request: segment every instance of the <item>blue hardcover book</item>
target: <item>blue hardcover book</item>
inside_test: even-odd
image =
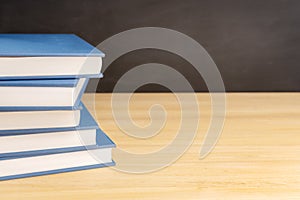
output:
[[[23,157],[11,159],[4,160],[0,160],[0,181],[21,178],[53,174],[67,172],[82,170],[104,167],[111,166],[115,164],[112,158],[112,147],[107,148],[101,148],[90,150],[86,150],[73,152],[54,154],[44,155],[29,157]],[[112,146],[113,144],[109,145]]]
[[[0,136],[0,160],[13,159],[15,158],[36,156],[53,154],[73,152],[86,150],[90,150],[104,148],[114,148],[115,144],[111,140],[101,129],[88,129],[86,130],[69,131],[61,132],[56,132],[33,134],[25,134],[5,136]]]
[[[101,71],[103,53],[85,41],[73,34],[0,34],[0,79],[23,79],[56,78],[66,78],[89,77],[97,77]]]
[[[30,121],[31,122],[35,120],[31,120],[30,116],[26,116],[26,112],[22,112],[18,111],[14,113],[20,113],[18,119],[18,123],[22,124],[17,127],[16,121],[17,119],[16,117],[15,120],[9,121],[4,117],[0,120],[0,127],[3,127],[0,131],[0,136],[14,135],[23,134],[34,134],[39,133],[56,132],[71,131],[91,129],[97,129],[98,125],[89,112],[85,106],[82,104],[79,106],[83,108],[73,111],[75,113],[68,114],[69,118],[65,119],[66,115],[62,115],[63,111],[59,112],[58,110],[48,111],[48,116],[52,114],[53,118],[51,121],[44,120],[43,124],[46,125],[45,128],[19,128],[22,127],[27,127]],[[74,123],[78,123],[78,126],[74,126],[68,125],[62,127],[58,127],[54,124],[59,123],[65,122],[69,122],[70,124]],[[40,111],[35,111],[37,118]],[[5,113],[9,114],[13,112],[0,112],[0,114]],[[41,117],[40,119],[35,121],[42,121]],[[13,128],[7,128],[11,126]],[[25,115],[25,117],[21,116]]]
[[[0,80],[0,94],[3,94],[0,99],[0,111],[13,111],[20,110],[18,111],[48,110],[65,110],[78,109],[79,104],[82,96],[87,86],[89,79],[87,78],[81,78],[79,79],[67,79],[29,80]]]
[[[61,154],[55,154],[46,156],[42,156],[25,158],[21,158],[12,160],[0,161],[0,169],[4,171],[0,171],[0,181],[5,181],[14,179],[27,178],[38,176],[49,175],[61,173],[71,172],[85,170],[107,167],[114,166],[115,162],[111,159],[104,163],[98,162],[98,159],[96,159],[87,151],[82,151],[80,152],[69,153]],[[49,160],[56,160],[50,166]],[[98,154],[104,153],[98,150],[99,152]],[[64,168],[60,166],[69,166]],[[24,168],[24,163],[27,168]],[[17,169],[12,168],[17,166]],[[4,172],[9,171],[9,174]]]

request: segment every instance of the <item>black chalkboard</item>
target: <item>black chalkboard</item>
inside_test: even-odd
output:
[[[216,63],[221,73],[227,91],[300,91],[300,1],[296,0],[214,0],[207,1],[203,0],[45,0],[41,1],[33,0],[0,0],[0,32],[5,33],[75,33],[94,45],[119,32],[134,28],[148,26],[163,27],[176,30],[190,36],[204,46]],[[99,92],[110,92],[121,75],[134,66],[149,62],[158,62],[174,67],[188,79],[196,91],[206,91],[206,87],[200,75],[196,74],[191,66],[184,60],[170,53],[156,50],[139,50],[123,56],[114,62],[110,68],[106,71],[105,76],[98,88]],[[152,91],[156,92],[167,91],[166,88],[156,85],[147,85],[140,88],[139,91]]]

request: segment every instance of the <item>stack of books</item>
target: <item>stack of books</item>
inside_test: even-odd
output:
[[[81,100],[83,94],[87,85],[89,78],[101,77],[101,69],[103,53],[75,35],[71,34],[0,34],[0,163],[0,180],[4,180],[73,171],[114,165],[111,152],[115,145],[110,139],[99,127]]]

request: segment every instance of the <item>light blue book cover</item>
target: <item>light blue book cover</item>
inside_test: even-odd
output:
[[[0,57],[32,57],[63,56],[98,56],[105,57],[104,53],[97,49],[79,37],[73,34],[0,34]]]
[[[76,87],[79,81],[79,78],[68,78],[64,79],[34,79],[24,80],[20,79],[8,80],[0,80],[0,87]]]
[[[74,34],[0,34],[0,58],[10,58],[10,60],[22,58],[32,58],[36,57],[43,58],[50,58],[63,57],[67,58],[78,57],[94,57],[101,58],[105,56],[105,54],[90,44]],[[84,77],[93,78],[101,78],[102,75],[98,72],[82,73],[77,71],[66,73],[58,73],[57,69],[52,72],[50,67],[45,67],[49,73],[41,74],[37,74],[29,75],[33,72],[27,70],[27,73],[21,74],[15,74],[11,72],[7,74],[1,74],[0,78],[1,80],[12,79],[32,79],[65,78],[80,78]],[[63,65],[59,67],[65,67],[63,63],[57,63],[57,65]],[[11,67],[4,63],[2,67]],[[43,65],[37,66],[41,68],[44,66]],[[50,62],[45,61],[45,65],[46,64]],[[17,70],[18,68],[14,69]]]

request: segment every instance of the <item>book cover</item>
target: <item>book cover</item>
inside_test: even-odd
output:
[[[94,47],[79,37],[73,34],[0,34],[0,57],[44,57],[69,56],[96,56],[105,57],[104,53]]]

